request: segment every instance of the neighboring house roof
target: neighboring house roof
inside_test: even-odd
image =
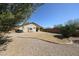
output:
[[[25,26],[26,25],[33,24],[38,28],[43,28],[43,27],[33,22],[29,23],[29,22],[24,25]],[[19,27],[17,28],[24,26],[22,25],[17,25],[14,27]]]
[[[39,28],[43,28],[43,27],[33,22],[29,23],[27,23],[24,25],[33,24],[35,25]]]

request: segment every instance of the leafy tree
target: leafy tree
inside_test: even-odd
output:
[[[60,34],[61,32],[62,36],[68,38],[73,35],[76,31],[78,26],[79,26],[79,22],[76,20],[69,20],[66,24],[62,25],[55,26],[60,29]]]
[[[28,19],[31,15],[38,7],[42,5],[42,4],[37,3],[39,4],[31,3],[3,3],[5,4],[1,3],[3,4],[0,3],[0,45],[3,44],[9,40],[6,39],[8,38],[3,35],[13,29],[17,23],[23,22],[24,25],[26,21],[27,19],[28,21]],[[4,33],[4,34],[3,34],[3,33]]]
[[[42,4],[26,3],[7,3],[3,4],[0,4],[0,32],[7,32],[12,29],[13,29],[16,24],[20,22],[24,22],[25,24],[25,22],[37,8],[38,7],[42,5]]]

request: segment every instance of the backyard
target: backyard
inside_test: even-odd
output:
[[[41,3],[4,3],[2,4],[1,2],[0,7],[0,55],[4,56],[6,55],[11,56],[9,55],[14,56],[18,56],[16,55],[20,56],[21,55],[25,56],[29,55],[29,56],[31,55],[36,56],[34,55],[40,56],[47,55],[51,56],[52,55],[65,55],[63,56],[69,55],[67,56],[72,55],[79,55],[79,17],[78,13],[79,9],[79,4],[52,4],[54,3],[49,4],[45,3],[47,4]],[[74,16],[74,20],[73,18]],[[17,32],[19,33],[16,33]]]
[[[21,56],[19,55],[24,56],[28,56],[26,55],[32,56],[30,55],[35,56],[44,56],[49,55],[47,56],[58,55],[79,55],[79,44],[73,44],[75,43],[71,44],[65,44],[70,42],[70,40],[64,39],[62,40],[55,37],[53,36],[57,34],[53,34],[45,32],[37,32],[23,33],[13,33],[15,32],[8,34],[7,33],[8,37],[9,35],[12,40],[12,42],[10,42],[7,46],[5,51],[0,51],[0,55],[4,56],[8,55],[9,57],[9,55],[14,56]],[[79,38],[75,38],[76,39],[78,39],[79,41]],[[74,39],[74,38],[70,38],[73,39]]]

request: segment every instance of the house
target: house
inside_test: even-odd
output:
[[[19,26],[15,27],[15,30],[23,30],[23,32],[38,32],[42,30],[40,29],[44,28],[39,25],[33,22],[30,23],[27,23],[23,26]]]

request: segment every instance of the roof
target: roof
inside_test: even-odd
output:
[[[29,23],[27,23],[24,25],[33,24],[40,28],[44,28],[43,27],[33,22]]]

